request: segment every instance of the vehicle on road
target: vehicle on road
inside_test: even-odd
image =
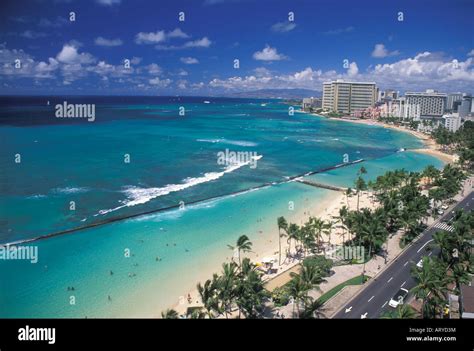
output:
[[[389,306],[393,308],[397,308],[398,306],[403,304],[405,299],[408,294],[408,290],[403,288],[400,288],[399,290],[393,297],[390,301],[389,304]]]

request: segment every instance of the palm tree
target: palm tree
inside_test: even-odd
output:
[[[214,318],[214,314],[219,315],[223,312],[219,304],[218,295],[218,278],[217,274],[214,274],[212,280],[208,279],[204,284],[198,283],[197,288],[202,302],[204,306],[210,319]]]
[[[355,182],[355,187],[357,195],[357,211],[359,211],[359,207],[360,195],[361,191],[365,190],[367,187],[366,183],[362,177],[360,175]]]
[[[168,309],[164,312],[161,312],[161,317],[164,319],[178,319],[179,316],[177,311],[173,309]]]
[[[342,231],[343,244],[344,246],[345,239],[345,235],[347,228],[346,224],[346,220],[348,215],[348,208],[345,206],[344,206],[339,209],[339,220]]]
[[[328,243],[331,244],[331,234],[334,227],[334,222],[328,220],[325,225],[325,229],[324,234],[326,234],[328,237]]]
[[[221,304],[226,318],[231,311],[236,297],[236,291],[235,287],[237,283],[237,268],[235,262],[225,263],[221,266],[223,267],[222,274],[218,279],[218,298]]]
[[[359,234],[361,240],[363,240],[369,247],[368,258],[370,259],[372,257],[373,251],[376,248],[381,246],[385,241],[387,236],[387,232],[385,226],[383,226],[381,222],[377,220],[372,219],[367,223],[365,223],[361,226]],[[363,279],[365,275],[365,268],[366,260],[364,257],[364,262],[362,275]]]
[[[290,223],[288,227],[287,234],[288,240],[287,238],[288,249],[288,253],[291,254],[291,240],[294,240],[295,242],[295,249],[299,236],[299,227],[297,224],[291,223]]]
[[[241,252],[250,252],[252,247],[252,243],[246,235],[243,235],[239,237],[237,241],[236,246],[228,245],[228,247],[232,250],[237,250],[238,254],[239,268],[241,265]]]
[[[319,252],[321,244],[323,230],[325,229],[325,225],[324,221],[319,218],[315,217],[311,217],[310,219],[311,225],[314,230],[315,237],[317,242],[318,252]]]
[[[423,318],[429,318],[431,313],[427,307],[429,307],[428,300],[439,298],[437,299],[444,300],[444,294],[447,290],[447,285],[450,281],[446,276],[446,269],[439,263],[428,257],[424,257],[422,263],[422,269],[415,266],[412,269],[412,276],[417,284],[411,289],[416,298],[422,300],[422,314]]]
[[[280,218],[279,216],[277,220],[278,225],[278,229],[279,247],[279,265],[281,265],[281,238],[284,236],[286,236],[286,234],[282,234],[281,230],[283,229],[286,233],[288,229],[288,224],[286,220],[282,215]]]
[[[257,271],[256,266],[250,262],[249,258],[244,258],[242,264],[242,269],[238,276],[236,288],[236,303],[239,309],[239,318],[242,312],[246,318],[258,318],[262,313],[264,309],[264,301],[269,297],[269,293],[265,290],[263,281],[261,278],[261,272]]]
[[[297,316],[299,319],[300,311],[300,304],[308,299],[308,291],[310,290],[311,286],[303,280],[299,274],[293,272],[289,274],[293,277],[288,284],[289,291],[290,295],[293,299],[293,316]],[[295,312],[296,309],[296,314]]]
[[[381,319],[414,319],[418,316],[417,315],[416,311],[410,306],[405,304],[401,304],[393,311],[388,311],[382,315]]]

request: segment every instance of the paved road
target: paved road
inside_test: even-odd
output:
[[[415,244],[410,247],[393,262],[381,273],[363,290],[345,305],[333,318],[350,318],[354,319],[367,318],[378,318],[380,314],[392,308],[388,306],[388,302],[397,292],[402,287],[410,291],[415,284],[414,280],[411,278],[410,269],[415,264],[424,256],[437,255],[438,249],[431,250],[427,249],[432,241],[432,235],[442,229],[450,229],[440,222],[450,220],[455,210],[459,209],[463,209],[468,212],[473,210],[474,204],[474,192],[472,192],[450,211],[442,216],[437,223],[426,230]]]

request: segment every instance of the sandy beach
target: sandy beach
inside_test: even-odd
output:
[[[282,264],[278,267],[278,230],[275,217],[275,225],[271,228],[257,229],[260,238],[266,238],[261,240],[253,240],[253,249],[251,253],[241,255],[244,257],[248,257],[254,262],[259,262],[264,258],[273,257],[276,263],[277,273],[264,276],[266,282],[266,288],[271,291],[277,287],[282,286],[290,280],[290,272],[297,271],[298,260],[290,258],[285,259],[284,253],[287,248],[286,238],[282,238]],[[338,191],[331,191],[323,199],[317,202],[306,199],[305,209],[295,213],[291,218],[285,218],[290,222],[300,225],[304,224],[312,215],[327,221],[337,222],[340,207],[345,206],[354,211],[357,207],[357,195],[348,196]],[[428,136],[418,132],[397,127],[370,120],[351,120],[339,118],[330,118],[335,120],[359,124],[373,125],[386,128],[394,129],[401,132],[409,133],[423,141],[425,148],[410,150],[431,155],[438,158],[447,163],[454,162],[454,157],[439,150],[438,145]],[[197,289],[190,291],[184,292],[183,296],[190,297],[190,302],[183,298],[171,307],[180,314],[185,314],[188,307],[202,306]],[[347,237],[343,238],[343,231],[335,224],[330,238],[324,235],[325,244],[342,244]],[[374,203],[371,193],[367,191],[360,194],[359,207],[374,209],[378,205]],[[212,278],[212,273],[220,273],[220,265],[213,272],[209,272],[208,278]],[[231,258],[229,256],[226,262],[230,262]]]
[[[332,117],[328,119],[334,120],[353,123],[377,126],[390,129],[393,129],[401,132],[408,133],[414,136],[423,141],[424,145],[424,148],[409,150],[412,151],[427,154],[438,158],[447,163],[452,163],[456,161],[455,155],[451,155],[443,152],[441,148],[430,136],[420,132],[408,129],[393,125],[389,125],[378,121],[367,119],[352,119],[338,118]],[[321,118],[329,118],[322,116],[316,114],[311,114]]]

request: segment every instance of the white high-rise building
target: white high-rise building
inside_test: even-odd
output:
[[[353,113],[357,111],[361,111],[375,104],[377,97],[377,88],[375,82],[354,82],[339,80],[335,81],[323,83],[323,96],[322,107],[327,110],[344,113]]]
[[[420,105],[420,113],[421,117],[441,117],[445,110],[447,94],[443,93],[439,93],[433,90],[428,90],[425,92],[405,92],[406,101],[407,105],[413,106]]]
[[[444,127],[450,131],[452,132],[456,132],[461,127],[462,123],[461,116],[457,113],[453,113],[449,114],[443,115],[444,123]]]

